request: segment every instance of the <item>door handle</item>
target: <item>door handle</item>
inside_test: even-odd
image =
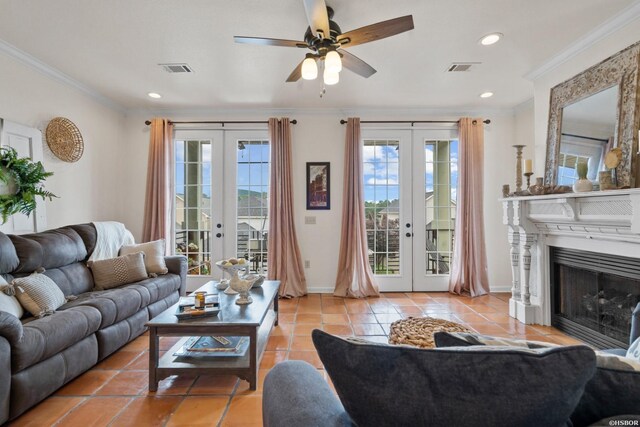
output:
[[[219,229],[222,228],[222,224],[220,223],[219,223],[215,226]]]
[[[412,237],[413,235],[412,233],[408,232],[404,235],[407,237]]]
[[[410,228],[411,226],[411,224],[410,223],[406,223],[406,228]]]
[[[217,233],[216,236],[218,238],[220,238],[224,235],[221,233]]]

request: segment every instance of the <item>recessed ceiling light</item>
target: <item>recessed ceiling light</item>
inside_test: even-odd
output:
[[[158,99],[162,97],[160,94],[154,92],[150,92],[149,91],[148,96],[155,99]]]
[[[491,45],[497,43],[503,36],[503,34],[499,33],[493,33],[483,36],[480,40],[480,44],[481,44],[485,46]]]
[[[493,92],[485,92],[479,95],[481,96],[479,97],[484,98],[489,98],[493,96],[494,95]]]

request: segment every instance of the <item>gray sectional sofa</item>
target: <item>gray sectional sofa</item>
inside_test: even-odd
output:
[[[104,291],[94,291],[93,276],[86,263],[96,244],[96,230],[92,224],[80,224],[28,235],[6,235],[0,232],[0,273],[7,281],[30,274],[41,267],[66,296],[74,295],[76,299],[65,304],[52,315],[38,319],[30,317],[20,319],[0,310],[0,424],[15,418],[82,373],[145,331],[145,323],[176,302],[185,293],[187,262],[183,256],[166,257],[168,274]]]

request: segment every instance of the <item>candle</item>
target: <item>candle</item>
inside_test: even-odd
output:
[[[524,169],[524,173],[533,173],[533,166],[532,159],[525,159]]]

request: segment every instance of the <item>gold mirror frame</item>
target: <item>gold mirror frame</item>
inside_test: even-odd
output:
[[[616,169],[618,186],[636,186],[636,166],[634,159],[638,150],[638,123],[639,119],[638,102],[640,46],[640,42],[634,44],[551,89],[545,171],[545,183],[551,185],[557,183],[557,171],[560,146],[562,119],[562,112],[565,107],[613,86],[619,86],[618,105],[616,131],[616,146],[622,149],[622,160]]]

